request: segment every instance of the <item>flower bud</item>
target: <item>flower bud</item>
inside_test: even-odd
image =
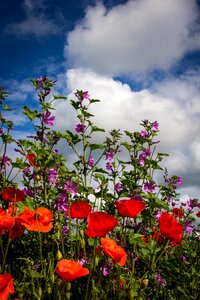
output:
[[[38,298],[36,299],[40,300],[42,297],[42,289],[43,288],[39,287],[38,292]]]
[[[69,282],[66,283],[67,292],[70,292],[71,288],[71,283]]]
[[[148,281],[149,282],[148,278],[146,278],[142,280],[141,284],[145,289],[148,285]]]
[[[95,256],[95,267],[98,266],[99,262],[99,257],[97,256]]]
[[[131,288],[128,292],[129,300],[134,300],[134,290],[132,289]]]
[[[80,232],[79,230],[81,238],[84,238],[84,230],[82,229],[80,229]]]
[[[85,240],[83,239],[80,240],[80,245],[83,250],[85,247]]]
[[[61,260],[63,258],[62,254],[60,250],[58,250],[56,254],[56,258],[57,260]]]
[[[50,277],[51,283],[53,284],[55,280],[55,276],[53,272]]]
[[[63,220],[63,214],[59,213],[58,218],[59,222],[61,222],[62,224]]]

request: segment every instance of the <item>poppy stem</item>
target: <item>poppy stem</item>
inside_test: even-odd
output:
[[[3,261],[1,269],[2,274],[3,272],[5,267],[6,261],[6,259],[8,252],[10,242],[11,238],[10,240],[10,234],[9,232],[8,240],[4,254],[2,250],[3,257]]]

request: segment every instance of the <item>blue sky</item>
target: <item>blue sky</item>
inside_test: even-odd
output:
[[[104,127],[108,130],[114,128],[136,130],[141,120],[146,119],[153,121],[158,120],[160,127],[160,149],[171,154],[166,163],[170,173],[183,176],[184,186],[181,190],[182,195],[189,195],[199,198],[200,186],[200,79],[199,73],[200,61],[200,1],[192,0],[164,0],[105,1],[85,0],[80,1],[68,0],[11,0],[1,2],[0,21],[0,47],[1,51],[0,60],[0,82],[11,92],[10,101],[14,109],[12,116],[17,128],[16,135],[20,135],[20,131],[30,130],[25,119],[20,112],[22,106],[27,104],[34,106],[36,102],[28,78],[38,77],[45,74],[50,77],[59,80],[56,89],[59,93],[71,96],[76,89],[89,90],[91,96],[102,100],[95,110],[97,125]],[[56,104],[56,128],[62,130],[74,125],[73,114],[66,110],[66,103]]]

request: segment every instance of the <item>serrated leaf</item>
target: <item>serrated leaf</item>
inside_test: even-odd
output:
[[[12,136],[7,134],[3,134],[5,133],[1,134],[1,137],[4,143],[12,143],[13,139],[12,141]]]
[[[89,146],[91,149],[92,150],[100,149],[104,149],[104,146],[100,144],[90,144]]]
[[[23,107],[23,112],[31,121],[35,119],[37,116],[38,118],[38,114],[37,110],[31,110],[26,106]]]
[[[3,105],[3,109],[6,110],[12,111],[12,108],[11,107],[7,105]]]
[[[79,103],[73,100],[70,100],[71,105],[77,110],[79,107]]]
[[[15,162],[11,162],[11,164],[13,167],[14,168],[24,169],[23,168],[27,165],[23,162],[22,158],[16,158],[16,161]]]
[[[77,134],[73,134],[71,131],[67,130],[66,130],[64,134],[62,134],[62,138],[66,139],[67,141],[73,143],[74,145],[78,143],[80,140],[79,136]]]
[[[97,132],[97,131],[101,132],[105,132],[105,130],[96,126],[93,125],[91,126],[92,132]]]

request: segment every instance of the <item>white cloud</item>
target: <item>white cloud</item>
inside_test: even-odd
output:
[[[191,151],[194,158],[194,163],[195,169],[200,171],[200,140],[198,137],[193,143],[191,146]]]
[[[44,37],[50,35],[59,33],[62,29],[61,24],[58,24],[58,19],[57,21],[48,17],[45,10],[46,10],[46,4],[45,0],[24,0],[22,7],[23,7],[26,16],[24,20],[16,23],[8,24],[5,29],[5,33],[10,34],[14,34],[18,36],[23,36],[28,34],[37,37]]]
[[[65,53],[67,60],[71,59],[73,66],[88,68],[102,74],[112,75],[127,74],[132,73],[136,74],[150,71],[153,69],[168,69],[173,63],[182,58],[188,49],[192,51],[195,47],[199,49],[199,45],[196,40],[199,32],[195,32],[195,37],[190,34],[190,30],[194,25],[198,14],[198,10],[195,0],[167,0],[163,1],[157,0],[139,0],[133,1],[129,0],[126,4],[116,6],[108,11],[102,4],[98,4],[94,7],[88,7],[84,20],[83,18],[68,35],[68,43],[65,47]]]
[[[158,139],[160,140],[159,151],[170,153],[170,157],[164,160],[164,167],[168,168],[170,176],[176,174],[183,177],[185,186],[188,192],[190,186],[193,192],[193,197],[197,197],[200,191],[199,186],[199,167],[200,163],[199,150],[199,142],[198,138],[200,123],[198,116],[198,110],[191,109],[191,105],[187,105],[192,94],[194,101],[193,106],[198,107],[200,92],[195,85],[183,80],[182,83],[178,81],[174,81],[174,85],[169,86],[172,88],[169,94],[166,81],[160,85],[160,92],[157,86],[154,91],[142,90],[138,92],[132,91],[129,85],[120,82],[105,76],[99,75],[93,72],[82,69],[72,69],[67,71],[67,80],[66,84],[71,92],[67,99],[72,98],[76,89],[88,90],[92,98],[98,99],[102,102],[94,104],[91,112],[95,115],[94,122],[97,126],[104,128],[108,131],[114,128],[123,130],[127,129],[131,131],[141,130],[139,123],[144,119],[148,119],[152,121],[158,120],[160,124],[160,131]],[[61,102],[57,102],[55,111],[57,122],[56,124],[57,128],[63,130],[71,128],[73,130],[76,122],[74,110],[67,103]],[[184,97],[182,91],[179,87],[180,83],[185,91]],[[175,91],[175,97],[173,97],[173,91]]]
[[[190,142],[194,139],[198,129],[199,123],[193,124],[191,120],[192,115],[182,103],[178,103],[174,97],[165,97],[157,93],[153,93],[147,90],[144,90],[137,92],[132,91],[130,87],[126,84],[122,84],[120,81],[116,81],[106,76],[97,75],[96,73],[87,71],[82,69],[72,69],[67,71],[67,85],[69,89],[74,91],[77,89],[89,90],[92,97],[99,98],[101,102],[95,105],[93,111],[96,116],[95,120],[98,126],[102,126],[109,130],[114,128],[119,129],[133,130],[138,129],[138,124],[145,119],[152,121],[159,120],[161,133],[162,144],[168,148],[174,145],[183,146],[186,142]]]

